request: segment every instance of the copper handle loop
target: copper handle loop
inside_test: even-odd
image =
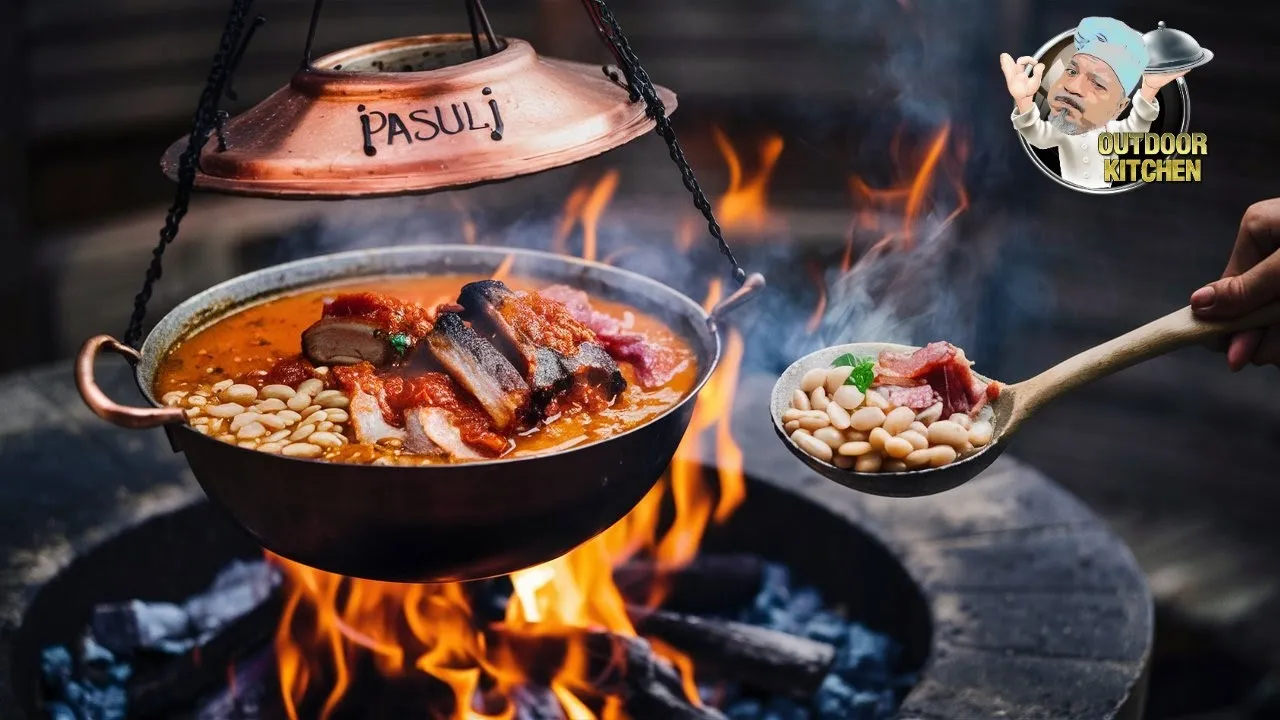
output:
[[[728,313],[755,297],[766,285],[765,277],[759,273],[751,273],[739,288],[719,302],[710,310],[708,321],[714,330],[718,321],[722,319]]]
[[[109,398],[96,383],[94,376],[94,360],[101,351],[107,350],[123,356],[133,365],[142,358],[139,352],[107,335],[98,335],[88,340],[82,347],[77,357],[75,371],[76,384],[83,400],[95,415],[118,426],[131,429],[143,429],[178,423],[186,423],[185,411],[179,408],[137,408],[120,405]]]

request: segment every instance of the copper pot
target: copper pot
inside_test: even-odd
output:
[[[183,452],[205,493],[263,546],[291,560],[338,574],[386,581],[431,582],[470,580],[508,573],[558,557],[612,525],[635,507],[666,469],[688,425],[696,395],[717,366],[721,349],[716,320],[764,285],[757,274],[708,314],[698,303],[667,286],[631,272],[583,260],[539,252],[468,246],[422,246],[333,254],[268,268],[222,283],[186,301],[160,320],[138,352],[104,335],[89,340],[79,354],[76,373],[81,396],[98,416],[126,428],[164,427],[175,451]],[[661,417],[606,440],[538,456],[454,465],[409,467],[345,464],[284,457],[224,443],[193,431],[181,409],[161,407],[153,391],[158,366],[170,347],[209,322],[265,297],[356,278],[393,274],[492,274],[508,256],[514,257],[511,274],[581,288],[596,297],[625,303],[657,317],[695,349],[698,377],[691,394]],[[127,408],[110,401],[93,380],[93,359],[103,349],[122,354],[136,367],[136,379],[151,408]]]

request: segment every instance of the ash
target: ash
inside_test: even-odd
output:
[[[914,674],[894,672],[901,648],[890,638],[844,618],[827,607],[820,593],[814,587],[793,588],[786,567],[769,565],[766,572],[763,587],[751,607],[743,611],[736,620],[831,644],[838,650],[833,667],[816,694],[806,701],[781,697],[763,698],[745,696],[737,688],[730,688],[726,699],[719,700],[727,716],[733,720],[878,720],[891,717],[903,694],[917,681]],[[715,698],[715,688],[704,688],[704,701]]]

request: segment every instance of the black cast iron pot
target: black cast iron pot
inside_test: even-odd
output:
[[[696,395],[718,364],[721,348],[715,320],[764,285],[757,274],[709,313],[687,296],[649,278],[600,264],[539,252],[468,246],[421,246],[333,254],[281,265],[243,275],[194,296],[163,317],[137,352],[106,335],[88,340],[77,359],[77,383],[84,400],[99,417],[128,428],[164,427],[175,451],[182,452],[207,495],[270,551],[305,565],[348,576],[399,582],[440,582],[478,579],[512,572],[558,557],[611,526],[637,505],[666,469],[689,423]],[[516,459],[421,467],[355,465],[285,457],[226,444],[191,430],[181,409],[161,407],[153,391],[158,364],[171,347],[194,331],[246,305],[285,293],[354,279],[392,275],[492,274],[508,256],[514,257],[510,275],[577,287],[596,297],[625,303],[661,320],[696,351],[699,372],[692,392],[679,405],[644,425],[605,440],[558,452]],[[128,408],[109,400],[93,380],[93,361],[102,349],[122,354],[135,364],[137,384],[153,408]]]

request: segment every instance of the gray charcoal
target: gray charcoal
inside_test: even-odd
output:
[[[64,647],[57,646],[44,649],[42,660],[42,670],[44,675],[47,716],[53,720],[125,720],[127,713],[127,694],[125,684],[132,673],[128,663],[118,662],[114,654],[87,636],[82,643],[78,668],[71,663],[71,653]]]
[[[180,654],[206,642],[228,623],[262,604],[274,591],[280,581],[278,570],[264,561],[237,561],[223,569],[204,593],[192,597],[181,604],[135,600],[119,603],[106,603],[95,606],[90,624],[93,635],[103,645],[118,654],[127,657],[142,649],[174,654]]]

